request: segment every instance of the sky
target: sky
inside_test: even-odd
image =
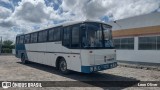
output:
[[[45,27],[62,23],[68,21],[75,21],[86,20],[86,19],[102,21],[104,22],[113,21],[130,17],[156,12],[160,12],[160,0],[0,0],[0,36],[2,36],[4,40],[8,40],[7,39],[15,41],[15,36],[18,34],[26,33],[38,30]]]

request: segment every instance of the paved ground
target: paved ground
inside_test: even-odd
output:
[[[47,66],[39,64],[33,63],[25,65],[21,64],[20,60],[11,55],[9,56],[0,56],[0,81],[128,81],[132,80],[149,81],[160,81],[160,71],[150,70],[138,69],[134,68],[130,68],[118,66],[118,67],[113,69],[107,70],[101,72],[90,74],[86,74],[74,72],[69,75],[64,75],[52,67]],[[40,89],[48,90],[46,89],[54,90],[52,89],[61,90],[76,90],[74,89],[83,90],[92,90],[99,89],[99,90],[103,89],[107,89],[111,90],[115,89],[134,90],[132,89],[149,90],[160,90],[160,88],[156,87],[117,87],[111,88],[105,87],[107,88],[101,87],[99,87],[95,85],[95,87],[52,87],[42,88]],[[40,88],[9,88],[13,90],[17,89],[19,90],[23,89],[26,90],[30,89],[39,90]]]

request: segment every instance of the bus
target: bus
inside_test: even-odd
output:
[[[112,26],[109,25],[103,22],[97,21],[85,20],[87,21],[79,21],[67,23],[55,26],[56,27],[50,27],[33,32],[19,35],[16,36],[16,57],[21,59],[22,63],[25,64],[29,62],[34,62],[51,66],[56,67],[61,73],[65,74],[69,73],[71,71],[75,71],[85,73],[90,73],[109,69],[117,67],[116,54],[112,40]]]

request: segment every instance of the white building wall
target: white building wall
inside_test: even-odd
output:
[[[143,62],[156,63],[160,63],[160,50],[138,50],[138,38],[136,35],[134,38],[134,50],[121,50],[117,49],[117,60],[137,62]],[[112,22],[108,22],[108,24],[112,25],[113,29],[113,31],[116,30],[128,29],[135,28],[145,27],[154,26],[160,25],[160,13],[156,12],[157,13],[153,13],[145,15],[138,16],[124,19],[120,20],[117,20],[115,24],[112,20]],[[118,38],[126,38],[124,37],[115,37]]]
[[[117,50],[117,60],[128,61],[143,62],[156,63],[160,63],[160,50]]]
[[[138,37],[134,37],[134,50],[138,50]]]
[[[15,55],[15,49],[12,49],[12,54]]]
[[[160,63],[160,50],[138,50],[138,37],[134,37],[134,50],[125,50],[117,49],[117,54],[116,52],[117,56],[117,60],[124,61],[140,62],[155,63]],[[123,38],[125,38],[124,36]]]

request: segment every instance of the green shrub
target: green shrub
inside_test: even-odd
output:
[[[12,49],[8,48],[2,48],[2,53],[12,53]]]

